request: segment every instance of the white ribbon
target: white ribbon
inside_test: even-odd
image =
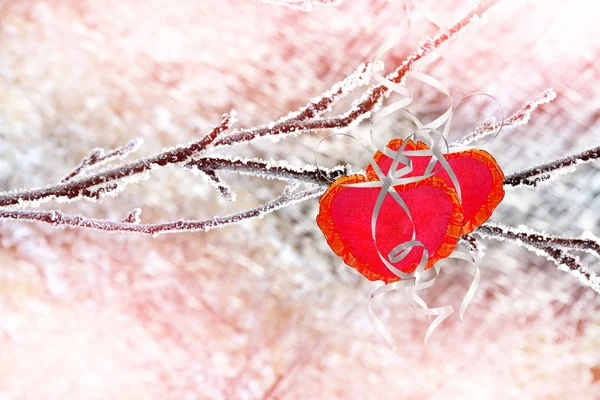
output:
[[[385,175],[375,160],[371,160],[371,165],[379,180],[343,185],[358,188],[380,188],[371,219],[371,234],[378,256],[390,272],[402,280],[378,287],[371,293],[368,307],[369,315],[375,327],[395,352],[397,348],[393,337],[378,318],[372,308],[372,301],[390,291],[397,291],[405,295],[409,304],[417,314],[435,318],[430,324],[424,336],[425,346],[437,327],[455,311],[451,304],[430,309],[419,293],[433,286],[441,270],[438,262],[433,266],[434,276],[424,281],[421,280],[430,252],[420,241],[416,240],[416,231],[412,216],[406,204],[394,187],[400,185],[416,182],[433,176],[442,169],[447,173],[462,205],[462,196],[460,184],[454,172],[444,156],[449,152],[448,138],[453,115],[466,99],[480,94],[492,98],[500,106],[497,100],[488,94],[474,93],[462,98],[457,107],[453,107],[453,98],[448,87],[436,79],[417,70],[422,68],[434,61],[443,54],[439,48],[419,60],[413,63],[406,77],[410,76],[432,87],[449,98],[450,104],[446,111],[429,123],[424,124],[413,114],[405,109],[413,100],[412,92],[407,88],[405,82],[394,82],[381,75],[372,67],[371,77],[391,92],[403,97],[382,108],[371,117],[370,139],[377,149],[392,159],[392,165]],[[385,256],[379,251],[376,235],[378,217],[385,198],[388,194],[400,205],[412,225],[411,239],[396,246]],[[393,113],[400,113],[408,117],[417,128],[410,137],[414,137],[415,144],[419,138],[429,147],[424,150],[405,150],[407,140],[403,141],[399,150],[391,150],[384,144],[379,146],[373,134],[373,127]],[[463,260],[474,266],[474,277],[466,294],[462,301],[459,314],[462,320],[476,292],[480,279],[480,272],[476,255],[455,250],[448,258]],[[391,49],[408,30],[410,26],[410,19],[406,5],[401,2],[406,18],[396,34],[376,51],[371,65],[376,65],[384,54]],[[414,272],[409,274],[401,271],[393,265],[403,260],[415,247],[423,247],[423,253],[420,261]],[[423,175],[409,176],[413,170],[411,157],[431,157]],[[356,140],[352,135],[345,133],[333,133],[321,141],[317,147],[325,140],[334,135],[348,136]],[[476,146],[461,146],[462,151]],[[366,147],[360,144],[367,151]]]
[[[416,116],[404,109],[412,103],[412,93],[404,84],[391,81],[374,70],[371,76],[387,89],[404,97],[378,111],[372,118],[370,137],[373,144],[393,161],[386,176],[373,159],[370,164],[380,180],[346,185],[350,187],[379,187],[380,191],[373,212],[371,222],[371,233],[379,257],[389,270],[402,280],[381,286],[371,293],[368,309],[370,317],[375,327],[395,352],[397,348],[394,339],[372,310],[372,303],[375,298],[391,291],[399,291],[407,296],[408,302],[417,314],[435,318],[430,324],[423,339],[426,346],[433,332],[444,320],[454,313],[453,305],[430,308],[418,293],[433,286],[440,272],[440,267],[437,262],[434,266],[435,275],[426,281],[420,280],[428,259],[429,253],[427,248],[417,240],[414,223],[408,207],[393,186],[419,181],[431,177],[443,168],[450,178],[462,205],[462,195],[460,185],[456,176],[441,150],[440,143],[444,142],[448,153],[448,136],[453,115],[466,98],[474,96],[470,95],[462,99],[456,109],[452,104],[452,97],[449,88],[436,79],[413,68],[406,74],[432,87],[450,99],[450,105],[444,113],[429,123],[423,124]],[[404,211],[411,222],[413,229],[411,240],[400,244],[390,251],[387,260],[379,251],[375,233],[378,218],[385,196],[389,193]],[[373,127],[386,117],[399,111],[409,117],[418,129],[412,134],[417,142],[417,136],[421,136],[430,149],[426,150],[405,150],[407,139],[396,152],[384,146],[378,146],[373,134]],[[459,316],[464,320],[464,315],[476,292],[480,279],[480,272],[475,255],[455,251],[448,257],[466,261],[474,265],[474,278],[461,304]],[[412,274],[407,274],[391,265],[404,259],[414,247],[423,247],[423,254],[417,268]],[[423,175],[408,177],[413,170],[410,156],[429,156],[430,160]],[[426,66],[441,56],[441,50],[437,50],[419,60],[419,68]],[[399,40],[394,38],[378,49],[373,60],[373,64]],[[404,34],[410,25],[410,20],[408,16],[400,29],[400,34]],[[441,168],[433,171],[439,161]],[[436,139],[431,136],[432,132],[437,134]],[[443,126],[442,132],[437,130]],[[399,164],[405,165],[398,169]]]

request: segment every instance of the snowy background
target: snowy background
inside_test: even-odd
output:
[[[374,286],[333,256],[315,222],[318,201],[312,200],[243,224],[205,233],[177,234],[153,238],[79,230],[58,230],[50,226],[6,221],[0,222],[0,399],[597,399],[600,392],[600,296],[551,264],[510,243],[487,242],[480,287],[463,323],[456,314],[435,332],[426,352],[421,342],[428,322],[417,319],[397,294],[378,299],[373,306],[400,345],[395,356],[370,323],[365,307]],[[351,0],[305,12],[250,0],[164,1],[0,0],[0,190],[43,186],[60,180],[94,147],[114,148],[137,136],[144,139],[141,156],[199,137],[233,107],[239,115],[238,127],[267,123],[301,106],[369,60],[404,18],[395,2]],[[529,125],[503,133],[488,146],[506,173],[598,144],[600,136],[600,37],[597,23],[598,7],[588,0],[562,1],[506,0],[459,36],[444,56],[425,71],[450,87],[456,100],[475,90],[496,96],[507,115],[551,86],[559,94],[556,101],[535,112]],[[183,218],[201,219],[254,207],[277,196],[283,183],[223,174],[238,195],[237,203],[227,203],[206,183],[184,171],[166,168],[154,174],[152,179],[100,204],[47,205],[102,218],[123,219],[133,207],[142,207],[144,223]],[[587,230],[600,236],[600,165],[596,162],[535,190],[511,189],[491,219],[511,226],[524,225],[556,234],[579,235]],[[388,71],[414,49],[419,41],[437,30],[424,16],[434,3],[437,19],[453,21],[473,4],[460,0],[443,2],[421,1],[412,10],[412,28],[384,58]],[[228,149],[230,154],[288,160],[297,165],[312,163],[322,133]],[[435,290],[435,302],[459,304],[471,280],[458,264],[443,271]],[[350,163],[356,171],[365,167],[364,154],[352,142],[321,147],[323,164]],[[446,109],[446,98],[413,81],[416,100],[411,109],[426,121]],[[465,132],[483,119],[475,112],[457,113],[456,130]],[[368,144],[368,130],[363,127],[352,134]]]

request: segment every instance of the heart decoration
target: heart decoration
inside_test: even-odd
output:
[[[397,201],[387,192],[377,216],[374,239],[372,229],[372,217],[381,187],[358,187],[352,185],[380,179],[370,165],[367,169],[367,176],[360,175],[344,176],[335,180],[321,198],[317,223],[331,248],[348,265],[370,280],[383,280],[386,284],[401,279],[390,271],[380,257],[387,259],[388,255],[395,247],[412,239],[414,228],[415,240],[420,241],[429,253],[425,269],[431,268],[438,260],[449,256],[454,250],[459,237],[473,230],[488,218],[504,196],[502,185],[504,176],[492,156],[482,150],[470,150],[445,155],[461,186],[462,204],[447,173],[442,168],[434,176],[410,183],[393,187],[405,203],[412,217],[412,221]],[[414,272],[418,266],[424,251],[423,247],[413,247],[404,259],[391,264],[402,272],[409,274]],[[430,157],[411,156],[413,171],[408,176],[423,176]],[[387,173],[392,163],[392,159],[378,151],[373,157],[383,172]],[[416,144],[408,141],[405,150],[424,150],[429,148],[421,142]],[[402,144],[402,140],[392,140],[387,146],[393,150],[399,150]]]
[[[494,158],[487,151],[476,149],[445,154],[444,156],[457,178],[460,185],[463,209],[465,217],[462,234],[468,234],[487,220],[504,197],[504,191],[503,187],[504,175]],[[412,172],[406,176],[419,176],[423,175],[432,156],[408,156],[412,161]],[[394,160],[378,150],[372,157],[386,176]],[[453,187],[451,178],[438,162],[434,168],[439,171],[434,175],[443,179],[446,184]],[[428,146],[422,142],[415,143],[409,140],[404,149],[408,151],[413,150],[429,150]],[[403,143],[402,139],[392,139],[387,146],[390,150],[398,151]],[[377,174],[370,164],[366,170],[368,180],[378,180]],[[406,165],[399,164],[398,169],[402,168]]]
[[[317,223],[324,234],[332,250],[348,264],[370,280],[382,280],[387,283],[399,280],[381,260],[379,254],[385,257],[395,247],[412,239],[413,223],[416,237],[428,250],[429,254],[426,268],[431,267],[436,261],[449,255],[454,250],[462,228],[463,214],[456,192],[437,177],[432,177],[413,183],[394,186],[395,191],[400,195],[410,211],[413,219],[412,224],[403,208],[387,193],[379,213],[374,243],[371,224],[373,211],[380,192],[378,187],[359,187],[345,186],[368,181],[364,175],[353,175],[339,178],[332,184],[321,198]],[[392,265],[403,272],[410,273],[415,272],[423,253],[423,247],[414,247],[404,259]]]

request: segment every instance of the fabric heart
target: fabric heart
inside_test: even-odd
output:
[[[487,220],[504,197],[504,191],[503,187],[504,177],[503,173],[493,157],[486,151],[473,149],[444,155],[457,178],[461,188],[462,205],[464,212],[464,222],[462,235],[469,233]],[[416,176],[423,175],[430,160],[430,156],[417,156],[407,155],[412,161],[413,170],[408,176]],[[393,159],[378,151],[373,158],[385,175],[389,172]],[[441,178],[448,186],[453,187],[450,177],[438,162],[434,168],[438,171],[435,176]],[[415,143],[409,140],[405,146],[405,150],[425,150],[430,148],[422,142]],[[387,147],[393,150],[399,150],[403,142],[401,139],[392,139]],[[370,164],[365,172],[369,180],[378,180],[377,174]],[[404,167],[401,163],[397,169]]]
[[[316,220],[332,250],[343,259],[346,264],[355,269],[370,280],[382,280],[387,283],[399,280],[381,260],[377,250],[387,259],[389,252],[397,246],[412,239],[413,223],[416,237],[429,251],[429,255],[426,269],[431,267],[437,260],[449,256],[456,246],[463,224],[463,211],[456,192],[440,178],[435,176],[416,182],[394,187],[409,209],[413,219],[412,224],[403,208],[387,193],[378,215],[375,232],[376,244],[373,239],[371,223],[375,205],[381,188],[377,187],[354,187],[345,185],[369,181],[362,174],[337,178],[320,199],[320,209]],[[423,247],[416,247],[411,249],[406,258],[392,265],[406,273],[415,272],[423,253]]]

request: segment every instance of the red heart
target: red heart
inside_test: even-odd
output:
[[[381,189],[377,187],[371,188],[344,186],[355,183],[366,182],[367,178],[361,174],[337,178],[320,199],[320,207],[317,222],[332,250],[349,265],[370,280],[382,280],[387,283],[399,280],[386,266],[381,260],[377,250],[387,259],[389,252],[395,247],[412,239],[413,226],[405,212],[392,196],[387,193],[379,213],[376,228],[377,249],[372,234],[371,221],[376,201]],[[420,181],[394,187],[406,204],[412,215],[416,237],[430,252],[426,268],[430,268],[436,261],[449,255],[455,248],[462,228],[463,212],[455,190],[450,187],[440,178],[435,176]],[[411,273],[416,269],[423,253],[423,247],[414,247],[404,259],[392,265],[404,272]]]
[[[455,174],[460,185],[462,201],[465,219],[462,234],[470,233],[489,218],[504,196],[503,184],[504,176],[500,168],[493,157],[486,151],[473,149],[448,154],[444,156]],[[416,176],[423,175],[431,157],[415,156],[408,156],[412,161],[413,170],[408,176]],[[373,157],[384,174],[388,173],[393,160],[379,151]],[[422,142],[415,143],[409,140],[405,146],[405,150],[423,150],[430,148]],[[450,187],[454,188],[450,177],[444,169],[440,169],[435,176],[440,177]],[[399,139],[394,139],[386,146],[394,151],[400,149],[403,141]],[[377,174],[370,164],[365,172],[369,180],[378,180]],[[399,164],[398,169],[403,168],[404,164]],[[434,169],[440,168],[439,162]]]

